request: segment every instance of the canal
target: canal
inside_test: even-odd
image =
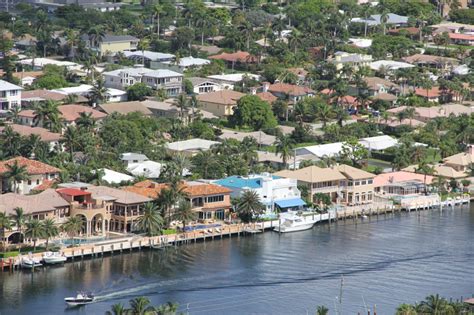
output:
[[[33,273],[24,271],[11,274],[5,272],[0,274],[0,314],[103,314],[115,303],[127,304],[129,300],[138,296],[148,296],[154,306],[169,301],[179,302],[181,311],[198,314],[314,314],[318,305],[326,305],[334,315],[337,308],[341,314],[367,313],[366,309],[376,307],[378,314],[393,314],[398,304],[416,302],[431,294],[439,294],[457,299],[474,294],[474,279],[472,268],[474,261],[474,206],[451,210],[437,210],[377,216],[355,222],[351,220],[334,224],[321,224],[308,231],[280,235],[272,232],[246,237],[217,240],[161,250],[145,250],[70,263],[59,267],[48,267]],[[98,302],[79,309],[66,309],[63,299],[81,289],[94,292],[98,297]]]

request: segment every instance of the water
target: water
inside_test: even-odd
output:
[[[131,298],[147,295],[155,306],[168,301],[180,302],[180,310],[185,311],[189,302],[189,314],[307,314],[314,314],[317,305],[326,305],[333,315],[335,307],[342,307],[341,314],[356,314],[376,304],[378,314],[393,314],[397,305],[404,302],[412,303],[434,293],[453,298],[467,297],[474,294],[474,277],[472,271],[474,260],[474,207],[462,209],[405,213],[370,218],[355,224],[352,220],[331,225],[323,224],[307,231],[280,235],[270,232],[253,236],[211,241],[171,249],[118,254],[114,256],[74,262],[61,267],[47,267],[43,271],[6,273],[0,274],[0,314],[103,314],[115,303],[127,304]],[[81,289],[93,291],[99,296],[98,302],[76,310],[65,310],[63,299]],[[336,301],[341,289],[341,274],[344,279],[342,290],[342,306]]]

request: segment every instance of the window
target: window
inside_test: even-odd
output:
[[[366,182],[368,182],[368,184],[373,184],[373,179],[370,179]]]
[[[355,184],[351,181],[348,181],[348,186],[352,186]]]
[[[359,180],[358,182],[357,180],[355,183],[355,186],[359,186],[360,184]]]
[[[31,180],[28,180],[28,185],[31,185],[32,184]]]
[[[362,185],[366,185],[367,183],[366,179],[365,181],[364,179],[361,184]]]
[[[220,202],[224,201],[224,196],[222,195],[217,195],[219,196],[215,196],[207,197],[207,202],[210,203],[216,202]]]
[[[40,184],[40,180],[38,178],[36,181],[37,186],[38,185]]]

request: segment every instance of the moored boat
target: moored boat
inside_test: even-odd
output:
[[[282,215],[281,219],[282,221],[280,225],[275,227],[274,231],[282,233],[293,232],[301,231],[311,229],[314,225],[316,221],[308,217],[303,216],[296,213],[289,213],[285,215]]]
[[[22,268],[31,269],[43,266],[39,259],[31,257],[25,257],[21,259],[21,266]]]
[[[59,264],[63,263],[67,261],[67,257],[62,255],[58,252],[45,252],[43,256],[43,262],[46,264]]]

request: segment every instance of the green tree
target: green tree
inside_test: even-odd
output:
[[[327,315],[329,314],[329,310],[326,306],[322,305],[323,306],[318,306],[317,308],[316,315]]]
[[[145,100],[147,96],[149,96],[153,95],[153,91],[149,86],[144,83],[139,82],[127,88],[127,97],[129,101],[141,101]]]
[[[43,235],[46,239],[46,250],[48,250],[49,246],[49,240],[59,235],[59,231],[58,227],[53,219],[50,218],[46,219],[42,222],[43,233],[44,231]]]
[[[189,200],[181,199],[178,204],[178,207],[175,209],[174,214],[174,219],[182,222],[183,227],[183,231],[185,231],[186,225],[188,223],[196,219],[196,213],[193,211],[191,203]]]
[[[413,306],[409,304],[402,304],[397,308],[396,313],[396,315],[416,315],[418,314],[414,306]]]
[[[148,298],[144,297],[138,297],[131,300],[130,301],[131,311],[130,309],[131,314],[136,315],[141,315],[152,314],[153,308],[154,307],[150,306],[150,302]]]
[[[42,222],[36,219],[33,219],[27,222],[26,221],[26,225],[25,236],[33,241],[34,251],[36,251],[36,244],[39,239],[44,237],[45,236],[45,232],[44,227]]]
[[[98,78],[100,79],[97,79],[88,96],[92,104],[100,105],[102,103],[107,101],[107,89],[105,86],[105,82],[102,78]]]
[[[20,243],[23,243],[23,234],[22,232],[24,227],[26,223],[26,217],[23,208],[19,207],[16,207],[12,210],[14,210],[14,214],[12,216],[13,220],[15,223],[15,225],[20,235],[19,237]]]
[[[425,160],[421,160],[416,170],[416,171],[424,175],[424,192],[426,196],[427,194],[427,187],[426,183],[427,175],[433,175],[435,172],[435,168],[431,165]]]
[[[347,141],[343,143],[342,147],[341,158],[344,160],[348,160],[351,164],[351,165],[356,167],[358,166],[362,166],[364,160],[367,160],[369,156],[369,152],[368,149],[358,142],[357,138],[351,136]]]
[[[85,222],[84,221],[81,216],[71,216],[62,224],[61,228],[69,235],[70,235],[72,242],[73,247],[74,245],[74,237],[78,235],[82,229],[83,226]]]
[[[246,190],[240,197],[237,204],[236,211],[242,221],[247,223],[252,221],[257,220],[259,215],[263,214],[265,210],[265,206],[261,203],[260,198],[256,191],[250,190]]]
[[[74,160],[74,156],[75,148],[78,147],[80,139],[79,140],[79,135],[78,131],[76,127],[72,125],[71,125],[66,128],[66,129],[63,135],[62,134],[61,142],[65,144],[70,156],[70,161],[73,162]]]
[[[41,125],[46,128],[54,132],[60,132],[62,128],[62,120],[61,113],[59,109],[59,103],[54,101],[48,100],[46,101],[37,103],[33,106],[34,114],[34,122],[36,126]]]
[[[4,174],[4,178],[7,178],[7,181],[11,190],[19,195],[20,191],[20,183],[29,179],[30,178],[27,169],[26,165],[19,165],[17,160],[16,160],[11,164],[7,164],[7,170]]]
[[[7,252],[6,251],[7,246],[5,245],[7,244],[6,237],[6,231],[12,228],[12,222],[10,218],[6,213],[4,210],[4,212],[0,212],[0,229],[2,233],[2,237],[3,253]]]
[[[160,215],[158,207],[152,202],[149,202],[143,205],[143,214],[138,218],[137,222],[137,226],[138,230],[147,234],[147,236],[153,236],[160,235],[164,222],[162,216]]]
[[[295,145],[295,143],[293,139],[292,139],[290,135],[285,135],[281,134],[283,135],[278,136],[277,140],[275,143],[275,150],[276,154],[280,154],[284,167],[287,168],[287,162],[289,158],[293,153],[293,149]]]
[[[256,95],[246,95],[239,99],[235,108],[232,116],[230,116],[229,120],[234,126],[245,127],[249,127],[256,130],[271,128],[275,127],[277,124],[275,117],[272,112],[269,104],[262,100]]]
[[[106,311],[106,315],[127,315],[127,311],[125,307],[120,303],[116,303],[118,304],[113,304],[111,307],[111,311]]]

